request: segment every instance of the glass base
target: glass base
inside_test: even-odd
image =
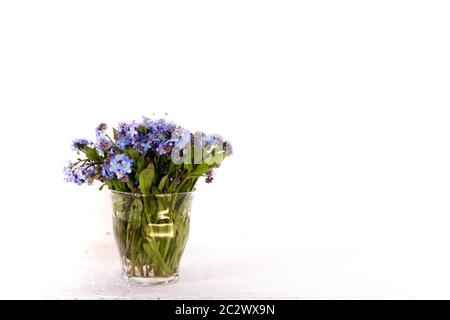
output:
[[[144,285],[149,285],[147,286],[155,285],[159,285],[172,283],[177,281],[179,276],[178,277],[178,273],[169,276],[159,277],[144,277],[128,276],[128,275],[124,273],[123,276],[127,281],[127,282],[131,284]]]

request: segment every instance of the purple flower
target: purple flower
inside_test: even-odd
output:
[[[101,139],[97,141],[96,145],[96,149],[97,149],[100,156],[105,156],[105,153],[109,150],[110,150],[112,146],[111,142],[105,139]]]
[[[109,172],[116,174],[116,175],[119,179],[123,177],[125,174],[133,172],[131,168],[134,161],[124,154],[120,154],[113,157],[115,158],[110,159],[109,166]]]
[[[65,182],[69,182],[74,183],[78,185],[81,185],[85,183],[92,184],[94,178],[97,174],[97,168],[91,165],[86,167],[82,166],[76,166],[70,162],[64,169],[64,178]]]
[[[174,143],[169,141],[170,142],[162,142],[159,144],[157,146],[155,151],[160,155],[163,155],[171,153],[173,149],[174,145]]]
[[[72,144],[72,150],[74,150],[74,151],[82,149],[84,147],[92,144],[92,142],[91,142],[86,139],[75,139]]]
[[[150,135],[147,135],[146,138],[143,139],[143,142],[140,142],[140,145],[138,145],[137,144],[136,149],[141,152],[139,153],[146,152],[152,148],[152,138],[151,140]]]
[[[163,119],[153,120],[144,117],[142,122],[138,123],[134,121],[127,123],[122,122],[118,126],[116,131],[117,135],[116,144],[122,149],[130,147],[136,150],[140,153],[144,153],[151,150],[160,155],[169,154],[179,139],[180,133],[185,131],[185,129]]]
[[[207,172],[206,174],[206,178],[205,180],[207,184],[208,182],[208,184],[213,182],[214,176],[213,178],[214,173],[213,170],[211,170]]]
[[[124,136],[122,137],[120,137],[119,140],[117,140],[116,144],[121,148],[123,149],[130,144],[130,141],[128,137]]]
[[[95,131],[96,140],[92,142],[85,139],[78,139],[74,141],[72,147],[80,152],[77,154],[85,153],[86,157],[73,164],[69,164],[64,170],[64,180],[78,184],[91,183],[96,179],[103,182],[107,179],[129,183],[125,189],[133,190],[130,183],[137,187],[139,183],[136,161],[140,168],[146,167],[150,162],[154,163],[158,171],[157,177],[168,176],[170,182],[179,183],[186,173],[181,173],[182,164],[186,163],[201,161],[211,168],[219,166],[224,157],[232,154],[232,145],[217,134],[207,134],[200,132],[194,134],[184,128],[164,119],[150,119],[144,117],[142,121],[121,122],[114,130],[112,138],[106,134],[107,124],[100,124]],[[206,174],[206,182],[210,184],[213,180],[213,170]],[[111,184],[111,188],[120,188],[116,185]],[[95,148],[95,153],[89,148]],[[159,181],[155,181],[157,186]]]
[[[134,121],[130,122],[132,123],[119,123],[118,127],[116,131],[117,135],[117,140],[116,142],[119,147],[123,149],[127,147],[128,146],[130,146],[134,148],[137,143],[138,143],[140,139],[140,135],[138,129],[138,124]]]
[[[110,159],[106,159],[103,164],[101,174],[102,172],[102,177],[105,178],[109,179],[114,178],[114,174],[110,169]]]
[[[107,129],[107,125],[103,123],[96,128],[96,142],[95,146],[100,156],[104,157],[106,152],[112,147],[112,144],[107,137],[107,135],[105,131]]]

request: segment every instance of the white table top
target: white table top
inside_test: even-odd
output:
[[[450,278],[447,272],[449,265],[448,260],[443,256],[439,257],[431,253],[415,256],[411,253],[398,251],[386,252],[367,251],[344,249],[301,249],[288,251],[262,250],[258,252],[243,249],[225,250],[211,248],[187,247],[182,264],[178,282],[171,284],[146,287],[128,284],[121,276],[119,259],[111,235],[104,241],[98,241],[87,246],[76,261],[64,260],[67,264],[65,271],[53,272],[47,268],[35,277],[31,277],[33,284],[26,289],[27,282],[22,283],[25,287],[15,286],[15,292],[9,291],[8,297],[64,299],[254,299],[288,299],[397,298],[444,298],[450,296],[449,290]]]

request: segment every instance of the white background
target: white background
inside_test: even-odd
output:
[[[207,297],[335,298],[450,298],[450,200],[450,4],[446,1],[82,1],[0,1],[0,209],[0,279],[0,297],[50,298],[135,297],[148,298]],[[119,121],[136,119],[154,113],[168,112],[171,119],[192,130],[220,133],[234,143],[235,155],[224,163],[212,185],[200,185],[193,211],[192,228],[179,283],[158,289],[124,287],[119,274],[119,266],[111,234],[111,211],[108,192],[63,184],[62,168],[71,157],[70,144],[75,137],[94,138],[94,129],[101,121],[115,126]]]

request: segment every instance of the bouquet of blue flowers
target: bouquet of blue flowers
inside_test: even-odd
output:
[[[113,128],[111,136],[107,134],[107,124],[100,124],[96,130],[96,143],[83,139],[75,139],[72,146],[79,154],[85,154],[85,159],[78,158],[76,162],[70,162],[64,171],[66,181],[75,183],[80,185],[85,183],[90,184],[96,180],[101,182],[112,190],[137,193],[151,193],[155,194],[192,191],[199,177],[206,175],[206,182],[211,183],[214,171],[232,151],[230,143],[225,141],[218,135],[209,135],[199,132],[193,133],[164,119],[152,120],[145,117],[142,122],[120,123],[117,128]]]
[[[95,180],[101,183],[100,190],[106,186],[112,191],[114,234],[123,262],[124,273],[129,278],[146,278],[159,279],[155,282],[165,282],[174,280],[177,276],[179,262],[187,240],[189,225],[189,214],[193,191],[200,177],[205,176],[207,184],[213,181],[213,172],[232,151],[231,144],[218,135],[210,135],[200,132],[192,133],[186,129],[164,119],[154,119],[144,118],[141,122],[120,123],[109,135],[106,124],[100,124],[96,129],[96,142],[85,139],[75,139],[72,146],[79,156],[75,162],[71,162],[64,169],[65,181],[79,184],[92,184]]]

